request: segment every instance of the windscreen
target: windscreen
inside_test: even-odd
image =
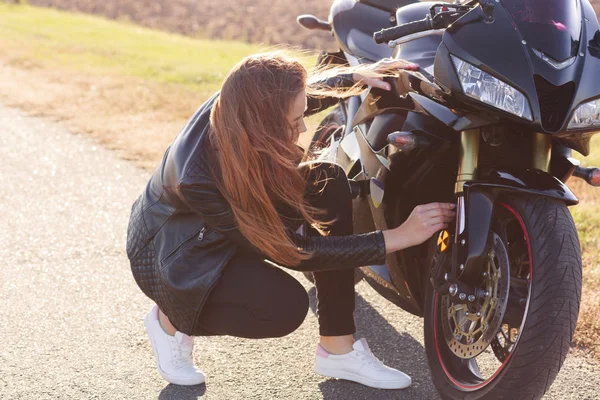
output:
[[[578,50],[582,26],[582,17],[579,0],[500,0],[502,4],[514,20],[522,36],[531,47],[543,53],[557,61],[563,61],[575,56]]]

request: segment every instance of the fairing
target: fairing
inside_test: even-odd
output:
[[[509,13],[522,36],[529,44],[533,48],[549,56],[556,61],[564,61],[575,56],[578,51],[582,28],[582,18],[579,0],[502,0],[501,4]]]
[[[592,129],[578,131],[575,136],[566,130],[568,123],[576,107],[580,104],[600,96],[600,80],[596,79],[600,66],[600,51],[595,50],[596,43],[594,38],[600,27],[593,9],[587,0],[528,0],[502,0],[493,7],[491,22],[480,6],[474,9],[448,28],[436,56],[434,73],[436,81],[453,98],[468,104],[483,107],[491,113],[525,126],[528,130],[559,135],[581,145],[582,139],[576,135],[589,134]],[[529,99],[534,119],[530,122],[461,96],[462,90],[449,55],[455,56],[475,66],[521,91]],[[540,51],[559,62],[573,55],[573,63],[565,67],[558,68],[539,56]],[[531,17],[531,9],[541,10],[538,16]]]

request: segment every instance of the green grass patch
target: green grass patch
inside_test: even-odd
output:
[[[48,67],[65,67],[86,72],[132,76],[159,82],[182,84],[209,94],[218,89],[225,75],[233,65],[245,56],[269,49],[260,46],[231,41],[202,40],[148,29],[126,23],[113,21],[97,17],[23,5],[9,5],[0,3],[0,49],[12,62],[18,63],[25,59],[30,64]]]
[[[591,141],[591,154],[587,157],[581,157],[582,165],[585,166],[591,166],[600,167],[600,134],[596,134]],[[600,189],[599,191],[599,199],[600,197]]]

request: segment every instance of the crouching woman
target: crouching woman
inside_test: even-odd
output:
[[[354,269],[364,265],[383,264],[388,253],[422,243],[453,219],[452,205],[436,203],[417,207],[404,224],[393,229],[353,235],[351,191],[343,170],[335,164],[322,162],[299,163],[304,153],[296,144],[300,133],[306,131],[304,117],[336,103],[337,99],[320,96],[325,92],[340,97],[356,94],[356,84],[390,88],[380,76],[414,66],[403,61],[385,60],[367,67],[327,78],[319,76],[307,85],[307,73],[300,63],[283,55],[270,53],[251,56],[239,62],[227,76],[221,90],[200,107],[168,148],[161,163],[132,207],[127,240],[127,252],[135,280],[143,292],[156,303],[145,317],[144,322],[156,359],[159,372],[169,383],[191,385],[203,383],[206,376],[192,363],[193,337],[223,335],[255,339],[279,337],[292,333],[303,321],[308,311],[308,297],[301,284],[284,270],[313,271],[315,279],[320,336],[314,366],[316,372],[324,376],[351,380],[376,388],[404,388],[411,384],[410,376],[379,363],[364,340],[354,340]],[[309,226],[306,236],[296,233],[302,224]]]

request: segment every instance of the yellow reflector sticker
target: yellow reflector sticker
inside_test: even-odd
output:
[[[448,231],[447,230],[443,230],[439,235],[438,237],[437,244],[439,248],[440,252],[444,252],[448,249],[450,236]]]

